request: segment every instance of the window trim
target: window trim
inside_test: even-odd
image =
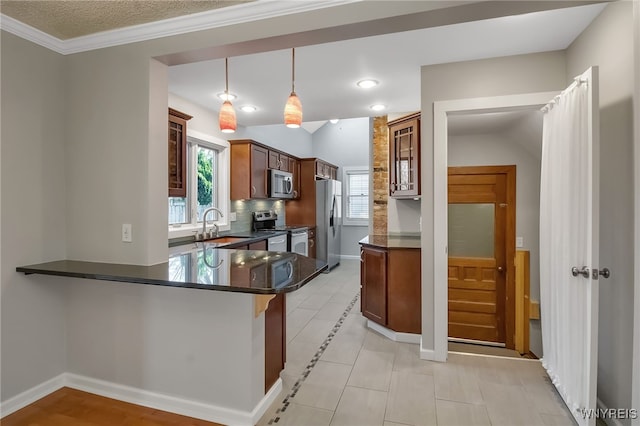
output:
[[[188,198],[190,205],[197,197],[197,185],[192,184],[197,181],[197,171],[193,164],[194,158],[197,158],[197,145],[217,150],[218,181],[223,183],[217,187],[217,206],[223,213],[223,218],[217,222],[220,231],[226,231],[230,230],[230,168],[230,144],[225,140],[221,139],[187,128],[188,158],[188,175],[187,180]],[[191,223],[168,225],[169,233],[169,238],[185,237],[194,235],[194,231],[200,231],[202,228],[202,224],[195,224]]]
[[[342,167],[344,193],[343,202],[343,210],[344,214],[343,219],[343,225],[348,226],[368,226],[370,222],[370,209],[366,212],[369,216],[365,219],[355,219],[347,217],[349,197],[349,174],[367,174],[370,179],[371,173],[368,166],[350,166],[348,167]],[[368,196],[370,202],[371,192],[370,190]]]

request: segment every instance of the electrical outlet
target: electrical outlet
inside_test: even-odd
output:
[[[130,224],[123,224],[122,227],[122,242],[132,242],[132,225]]]
[[[236,212],[230,212],[230,221],[232,221],[232,222],[237,220],[237,217]]]
[[[516,237],[516,248],[523,248],[524,246],[524,242],[523,237]]]

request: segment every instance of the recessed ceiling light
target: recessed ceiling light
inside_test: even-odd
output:
[[[245,105],[240,108],[242,111],[247,112],[249,113],[254,112],[257,110],[257,107],[250,105]]]
[[[378,81],[370,79],[363,79],[365,80],[361,80],[356,83],[358,87],[367,89],[370,88],[377,86],[379,83]]]
[[[330,123],[334,124],[338,123],[339,120],[337,119],[333,119],[329,120],[330,122]]]
[[[223,92],[223,93],[216,94],[218,98],[224,101],[228,100],[231,101],[235,100],[237,97],[236,95],[231,93],[227,94]]]
[[[370,106],[370,109],[376,111],[381,111],[386,109],[386,105],[382,104],[375,104]]]

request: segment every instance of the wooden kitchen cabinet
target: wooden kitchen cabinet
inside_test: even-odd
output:
[[[318,159],[316,159],[315,168],[315,174],[317,178],[326,179],[336,179],[337,175],[337,166],[328,163]]]
[[[260,240],[262,241],[255,242],[248,245],[248,249],[251,250],[267,250],[267,240]]]
[[[315,227],[311,227],[308,231],[308,257],[315,258],[316,258],[316,229]]]
[[[299,161],[295,158],[289,156],[289,172],[291,172],[293,176],[293,199],[300,199],[300,165]]]
[[[284,171],[291,172],[289,165],[289,156],[277,151],[269,150],[268,168],[278,170]]]
[[[187,122],[193,117],[170,107],[168,110],[168,197],[186,197],[187,193]]]
[[[316,180],[321,179],[329,179],[332,175],[332,170],[334,170],[333,175],[337,176],[338,167],[318,158],[304,158],[297,159],[299,166],[299,187],[298,196],[286,201],[285,206],[287,225],[316,226]],[[319,169],[323,173],[328,173],[323,176],[318,176]],[[296,178],[294,174],[294,190]]]
[[[390,190],[389,195],[394,198],[414,198],[420,196],[420,113],[416,113],[388,122],[389,138],[389,185]]]
[[[286,361],[286,301],[285,294],[281,293],[271,299],[265,312],[265,393],[269,390],[278,379]]]
[[[232,200],[251,199],[263,199],[268,198],[268,190],[267,186],[268,178],[268,162],[269,152],[267,148],[250,140],[234,140],[230,141],[231,147],[231,193],[230,197]]]
[[[379,324],[386,325],[386,316],[387,308],[386,304],[387,294],[387,283],[386,274],[387,254],[386,250],[369,247],[361,247],[361,311],[364,316]]]
[[[376,247],[362,244],[361,251],[361,313],[367,318],[394,331],[417,334],[421,334],[421,282],[420,249]]]

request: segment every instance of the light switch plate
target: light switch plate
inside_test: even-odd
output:
[[[122,224],[122,242],[132,242],[132,225],[130,224]]]
[[[520,248],[524,247],[524,242],[523,237],[516,237],[516,248]]]
[[[230,212],[230,221],[232,221],[232,222],[237,220],[236,212]]]

